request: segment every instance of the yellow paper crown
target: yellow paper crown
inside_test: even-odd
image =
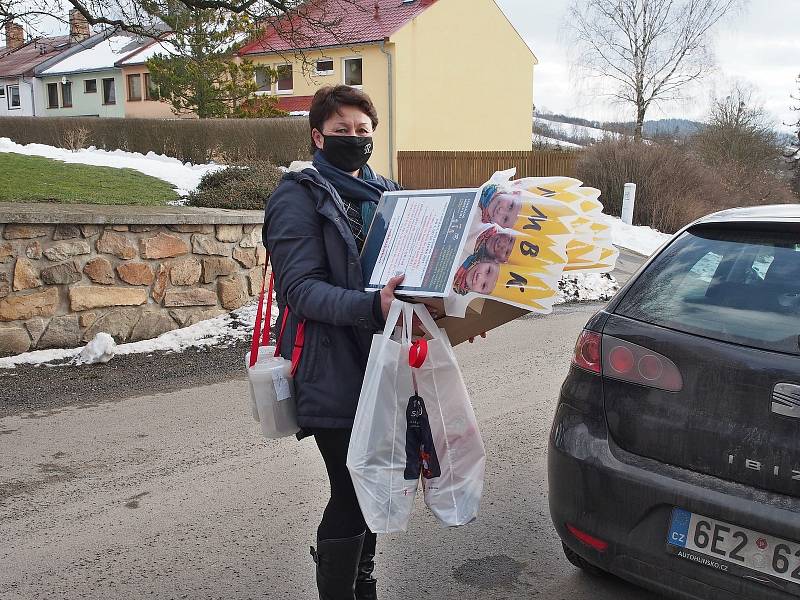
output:
[[[498,280],[494,290],[490,295],[496,298],[509,300],[523,305],[532,302],[539,303],[556,295],[558,291],[558,280],[563,270],[563,265],[544,267],[536,270],[524,269],[516,265],[500,264]]]
[[[515,238],[514,246],[509,258],[508,262],[515,265],[535,267],[542,264],[563,264],[567,262],[567,255],[565,246],[556,239],[545,236],[531,236],[518,234]]]

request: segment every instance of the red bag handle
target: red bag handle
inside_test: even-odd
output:
[[[266,318],[265,324],[263,312],[267,268],[269,264],[269,254],[267,254],[259,297],[251,347],[249,366],[253,367],[258,359],[258,351],[260,346],[268,346],[272,309],[274,298],[274,272],[270,272]],[[298,368],[304,344],[305,320],[298,325],[292,356],[291,374],[294,376]],[[276,348],[274,356],[279,356],[279,351],[287,323],[290,310],[287,304],[285,309],[279,334],[276,340]]]
[[[424,363],[427,357],[428,351],[428,344],[426,339],[422,338],[413,342],[409,351],[409,365],[413,368],[420,368]]]

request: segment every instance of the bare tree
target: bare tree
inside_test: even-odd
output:
[[[318,32],[325,32],[337,39],[345,39],[347,32],[341,28],[344,15],[349,11],[371,12],[375,9],[371,0],[334,0],[327,2],[296,0],[0,0],[0,31],[7,22],[15,22],[24,26],[30,37],[37,37],[69,25],[69,11],[77,10],[90,25],[157,38],[163,35],[166,24],[171,22],[170,17],[179,14],[191,14],[203,11],[215,11],[221,14],[234,15],[240,23],[250,24],[252,35],[269,28],[275,29],[280,39],[292,48],[307,48],[309,40],[314,38]]]
[[[635,139],[640,140],[646,113],[653,103],[678,99],[687,85],[702,78],[713,62],[710,46],[710,33],[723,17],[741,4],[741,0],[573,0],[569,13],[569,25],[578,55],[577,64],[591,74],[613,82],[612,98],[635,107],[636,116]]]
[[[753,100],[753,92],[745,85],[735,84],[727,95],[713,100],[707,123],[691,140],[692,148],[696,151],[703,161],[713,167],[735,173],[740,176],[756,176],[775,169],[779,156],[777,135],[773,124],[762,105]]]
[[[797,95],[791,95],[791,99],[798,104],[792,105],[791,109],[798,112],[798,117],[795,123],[789,124],[795,128],[795,135],[796,139],[785,150],[784,156],[789,164],[790,168],[794,170],[793,185],[794,191],[800,195],[800,75],[797,76],[796,82],[798,87],[798,91]]]

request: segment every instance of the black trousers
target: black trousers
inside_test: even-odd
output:
[[[314,428],[313,435],[325,463],[330,483],[331,495],[317,532],[319,540],[347,538],[360,535],[367,529],[346,464],[346,459],[351,429],[324,429]]]

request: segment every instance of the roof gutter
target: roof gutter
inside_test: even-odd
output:
[[[381,52],[386,55],[387,59],[388,116],[388,138],[389,178],[395,180],[394,167],[394,148],[395,144],[394,139],[394,112],[393,83],[393,58],[391,52],[386,50],[386,43],[389,38],[385,38],[381,41],[380,48]]]

